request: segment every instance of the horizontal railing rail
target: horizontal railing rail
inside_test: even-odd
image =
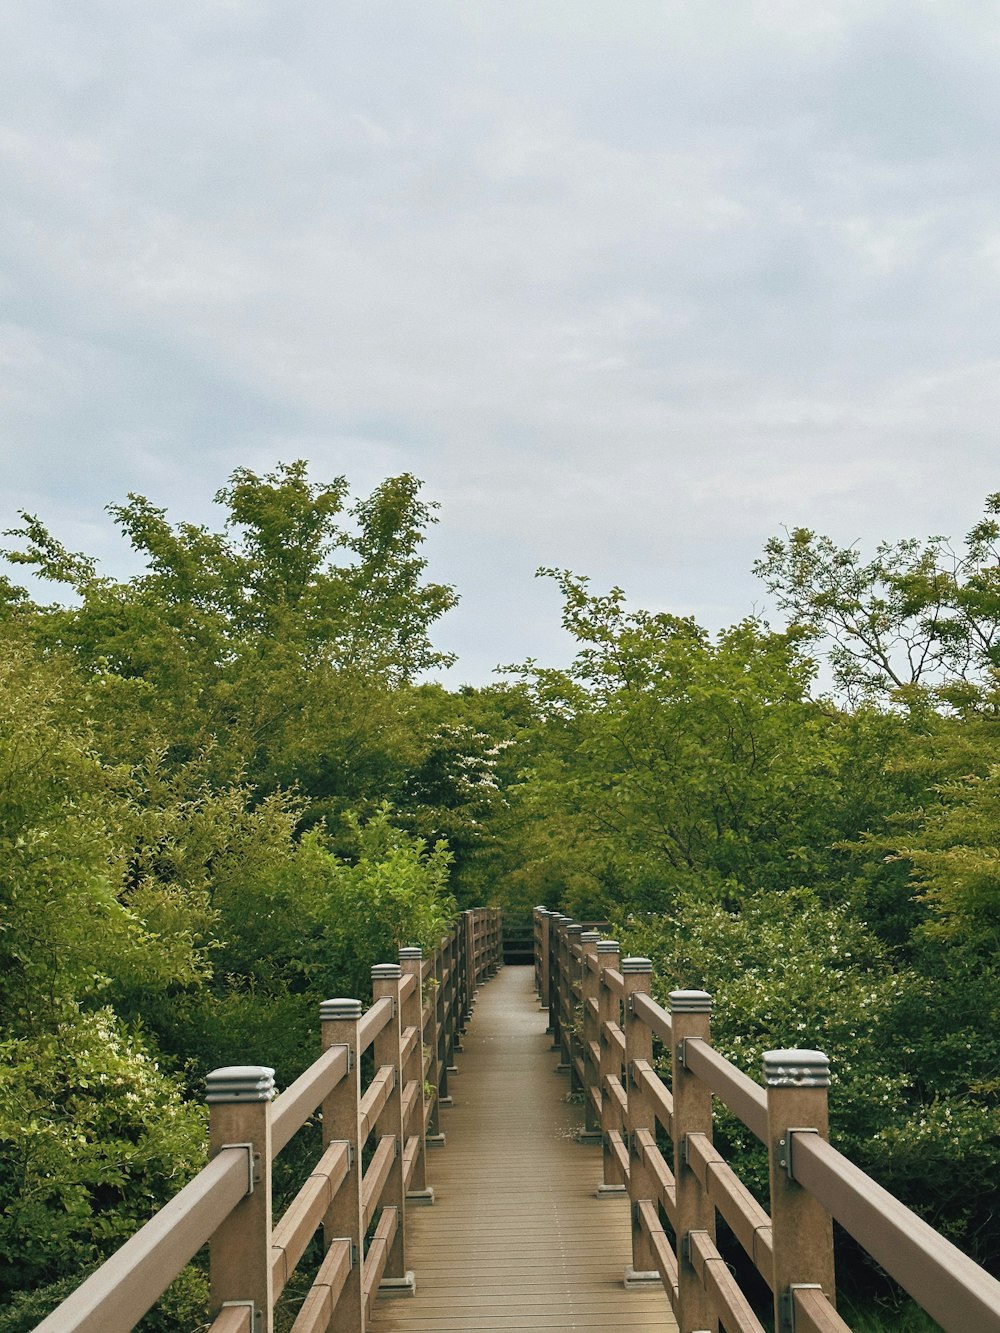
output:
[[[539,907],[534,922],[536,987],[561,1063],[584,1102],[583,1136],[601,1140],[604,1176],[597,1193],[629,1196],[632,1220],[632,1261],[625,1273],[626,1284],[660,1281],[670,1299],[681,1333],[724,1328],[730,1333],[763,1333],[762,1322],[716,1246],[716,1219],[721,1216],[771,1290],[776,1333],[851,1333],[836,1309],[832,1219],[836,1220],[948,1333],[1000,1333],[1000,1283],[829,1144],[827,1103],[829,1066],[825,1053],[808,1050],[770,1051],[763,1056],[763,1087],[710,1046],[711,997],[703,991],[672,991],[666,1010],[651,997],[652,965],[648,958],[620,958],[619,945],[596,930]],[[769,1149],[770,1209],[766,1210],[712,1144],[713,1098],[725,1105]],[[653,1063],[654,1037],[671,1058],[670,1087],[659,1077]]]
[[[445,1142],[437,1118],[439,1106],[448,1104],[447,1079],[478,988],[502,963],[502,925],[497,908],[465,911],[427,960],[419,948],[400,948],[400,961],[372,969],[373,1002],[365,1013],[358,999],[328,1000],[321,1007],[323,1054],[275,1100],[272,1068],[252,1065],[217,1069],[208,1078],[210,1161],[206,1167],[36,1328],[36,1333],[127,1333],[147,1313],[188,1262],[208,1242],[213,1333],[273,1333],[274,1306],[318,1230],[323,1229],[324,1259],[294,1322],[292,1333],[365,1333],[372,1300],[381,1292],[412,1292],[415,1278],[406,1266],[406,1207],[434,1201],[425,1170],[425,1145]],[[271,1217],[271,1168],[273,1160],[318,1110],[322,1120],[322,1155],[277,1224]],[[362,1092],[361,1056],[371,1049],[375,1073]]]

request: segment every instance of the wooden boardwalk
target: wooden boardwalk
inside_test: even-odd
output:
[[[582,1108],[566,1103],[568,1080],[554,1070],[558,1058],[545,1031],[547,1015],[538,1008],[531,967],[505,967],[481,990],[459,1061],[460,1073],[451,1078],[454,1106],[440,1110],[447,1146],[428,1149],[427,1180],[435,1189],[435,1206],[407,1210],[407,1266],[416,1272],[416,1296],[377,1300],[370,1327],[378,1333],[458,1333],[462,1330],[618,1329],[660,1333],[677,1329],[662,1286],[626,1291],[622,1276],[631,1256],[627,1200],[594,1195],[602,1174],[599,1148],[575,1140]]]

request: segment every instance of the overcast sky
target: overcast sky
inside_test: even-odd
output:
[[[234,468],[307,457],[317,481],[345,473],[360,494],[391,473],[414,471],[441,512],[428,546],[431,577],[456,584],[463,601],[438,627],[438,644],[460,654],[452,681],[486,682],[497,662],[566,660],[555,587],[532,578],[537,565],[562,566],[626,588],[635,604],[693,615],[715,629],[764,604],[751,562],[782,524],[813,526],[842,542],[968,530],[1000,481],[1000,9],[995,0],[683,0],[362,0],[7,0],[0,100],[0,390],[4,528],[24,509],[41,514],[69,546],[99,555],[108,574],[132,568],[103,505],[138,490],[181,520],[217,522],[210,499]]]

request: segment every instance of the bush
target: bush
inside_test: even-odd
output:
[[[40,1284],[91,1266],[108,1255],[183,1186],[204,1161],[206,1115],[200,1106],[183,1104],[178,1080],[162,1072],[136,1035],[128,1033],[110,1009],[101,1009],[34,1039],[13,1039],[0,1044],[0,1285],[8,1289]]]

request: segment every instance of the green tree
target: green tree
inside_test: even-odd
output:
[[[674,889],[688,884],[728,898],[755,887],[780,888],[841,874],[833,841],[868,826],[872,804],[859,796],[865,789],[840,779],[850,753],[856,776],[881,764],[882,746],[858,747],[840,712],[807,697],[816,666],[801,650],[797,633],[777,634],[748,619],[712,638],[689,618],[627,610],[622,590],[595,597],[584,579],[557,574],[565,599],[564,623],[581,644],[573,664],[565,671],[528,668],[547,740],[532,776],[530,800],[539,812],[559,811],[565,843],[575,848],[605,891],[641,905],[662,906]]]
[[[987,496],[985,516],[970,530],[964,548],[955,549],[944,536],[879,543],[872,558],[866,562],[857,546],[838,547],[830,538],[796,527],[784,539],[772,537],[755,569],[793,623],[817,641],[825,636],[830,643],[829,655],[836,679],[852,699],[898,695],[905,699],[914,688],[942,689],[946,700],[969,699],[1000,665],[1000,493]]]
[[[211,750],[216,778],[246,778],[271,789],[289,779],[288,755],[311,736],[313,769],[345,773],[360,767],[350,734],[343,741],[338,729],[346,713],[368,713],[388,692],[427,668],[450,660],[430,644],[429,627],[456,599],[450,587],[422,581],[426,563],[420,552],[424,529],[434,520],[433,508],[419,499],[419,483],[408,474],[386,480],[370,495],[347,508],[347,483],[342,477],[324,485],[309,482],[304,462],[295,462],[262,477],[240,468],[215,498],[228,514],[221,533],[187,523],[171,526],[164,512],[139,495],[109,509],[146,565],[146,572],[122,583],[98,576],[93,560],[69,552],[31,515],[15,533],[23,543],[7,557],[70,589],[76,604],[36,613],[33,632],[41,644],[70,651],[88,674],[111,679],[106,692],[114,713],[103,729],[109,752],[132,743],[128,757],[163,745],[167,759],[182,763]],[[133,736],[124,738],[119,707],[125,697]]]

